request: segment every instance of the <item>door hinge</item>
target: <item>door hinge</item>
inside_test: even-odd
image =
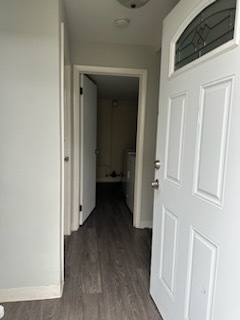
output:
[[[80,205],[79,208],[79,212],[83,211],[82,210],[82,205]]]
[[[84,94],[83,93],[83,89],[84,88],[80,87],[80,95]]]

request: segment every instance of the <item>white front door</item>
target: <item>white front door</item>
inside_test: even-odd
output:
[[[239,3],[237,4],[234,39],[229,41],[197,59],[188,56],[188,51],[175,72],[175,43],[192,20],[207,7],[215,2],[210,0],[182,0],[166,19],[164,23],[159,111],[156,159],[161,161],[161,168],[156,170],[154,179],[159,180],[159,189],[155,189],[150,293],[165,320],[240,320],[240,314],[240,151],[240,51],[238,43],[239,17]],[[235,10],[225,10],[229,3],[234,6],[234,0],[217,0],[223,7],[219,15],[215,16],[213,11],[207,22],[203,13],[200,17],[199,32],[193,32],[190,46],[195,45],[198,56],[209,45],[203,41],[204,48],[197,52],[198,45],[209,31],[217,31],[213,37],[217,38],[220,31],[217,25],[218,19],[227,24],[230,30]],[[184,67],[185,59],[190,59]],[[187,44],[183,41],[181,49]]]
[[[80,97],[80,204],[81,208],[80,213],[80,225],[82,225],[91,213],[95,207],[96,203],[96,149],[97,127],[97,88],[95,84],[85,75],[81,74],[80,77],[81,77],[80,81],[82,90],[82,93]]]

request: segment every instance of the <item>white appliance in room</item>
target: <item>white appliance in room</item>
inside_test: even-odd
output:
[[[134,191],[135,173],[135,164],[136,154],[132,152],[130,153],[128,153],[127,162],[127,172],[126,191],[126,203],[131,212],[133,213],[134,203]]]

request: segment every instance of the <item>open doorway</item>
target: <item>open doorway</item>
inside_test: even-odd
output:
[[[134,190],[135,174],[136,152],[137,122],[139,87],[139,77],[134,77],[99,75],[89,75],[89,78],[96,84],[97,88],[97,142],[96,173],[96,179],[97,183],[117,183],[121,184],[121,190],[124,196],[126,204],[133,214],[134,208]]]
[[[137,127],[136,146],[136,157],[135,172],[134,193],[133,216],[133,224],[136,228],[140,227],[141,210],[140,201],[142,194],[142,182],[143,160],[143,153],[144,131],[146,101],[147,81],[147,71],[142,69],[130,69],[84,66],[74,66],[74,85],[73,128],[74,128],[73,133],[74,146],[73,151],[73,174],[75,178],[73,182],[73,225],[75,230],[77,230],[79,226],[79,153],[79,90],[80,86],[79,79],[79,74],[117,76],[132,77],[136,77],[139,82],[138,105]],[[114,175],[118,172],[110,172],[110,174]]]

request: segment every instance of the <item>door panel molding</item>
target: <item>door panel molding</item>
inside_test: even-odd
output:
[[[194,194],[205,200],[222,207],[223,205],[225,178],[226,164],[228,152],[228,146],[229,126],[232,101],[232,90],[234,78],[232,77],[228,77],[208,84],[203,85],[200,90],[200,100],[198,120],[199,126],[198,125],[196,144],[195,166],[194,173]],[[218,102],[214,99],[218,94]],[[207,182],[211,176],[211,183]],[[203,167],[208,169],[206,171]]]
[[[182,170],[182,161],[184,142],[185,120],[185,112],[187,101],[187,92],[172,96],[169,99],[168,111],[167,122],[166,145],[165,172],[165,179],[175,184],[181,188]],[[176,141],[173,137],[177,137]]]
[[[215,291],[217,273],[218,257],[219,247],[210,239],[192,227],[190,234],[190,249],[188,266],[188,270],[185,311],[185,320],[203,319],[210,320],[213,318],[213,306]],[[205,259],[203,264],[199,263],[204,255]],[[201,309],[201,315],[198,313]]]
[[[161,260],[160,267],[160,278],[167,291],[170,295],[173,300],[175,296],[176,285],[175,281],[176,271],[176,263],[178,236],[178,229],[179,221],[177,215],[172,212],[164,207],[162,217],[162,226],[161,253],[160,262]]]

